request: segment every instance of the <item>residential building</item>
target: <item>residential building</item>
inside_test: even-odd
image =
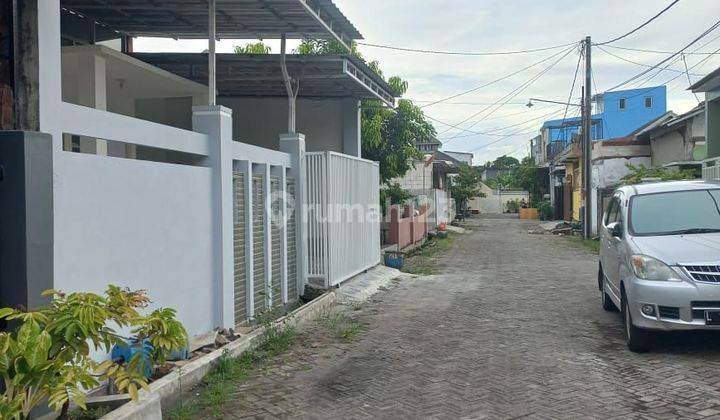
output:
[[[512,168],[504,168],[488,167],[483,170],[481,177],[482,181],[486,181],[497,177],[501,175],[512,173],[514,169]]]
[[[670,111],[667,118],[655,127],[646,131],[638,136],[638,140],[649,141],[651,149],[651,167],[665,167],[675,169],[681,169],[700,168],[703,160],[707,159],[707,148],[705,140],[705,103],[702,103],[686,113],[678,115]]]
[[[720,67],[690,87],[694,93],[705,93],[705,136],[707,152],[707,159],[703,164],[703,178],[708,179],[720,179],[720,137]]]
[[[591,137],[593,141],[624,137],[646,124],[664,115],[667,111],[666,86],[656,86],[645,88],[607,92],[597,95],[593,97],[594,108],[593,109]],[[546,148],[545,156],[538,163],[543,164],[551,160],[565,149],[574,137],[580,135],[581,121],[580,117],[569,118],[546,121],[541,128],[541,147]]]
[[[474,157],[473,153],[467,152],[459,152],[443,150],[443,153],[453,158],[462,163],[472,166]]]
[[[545,151],[541,165],[549,167],[550,185],[550,199],[554,206],[556,216],[569,220],[580,221],[584,203],[580,143],[580,133],[582,120],[578,117],[546,121],[542,126],[540,143]],[[607,92],[594,96],[594,112],[592,119],[591,140],[595,142],[617,139],[636,139],[637,134],[664,121],[667,117],[666,86],[656,86],[646,88]],[[597,148],[599,162],[605,159],[604,143]],[[620,162],[614,158],[621,158],[615,155],[617,144],[611,148],[614,163]],[[625,152],[630,151],[629,158],[635,158],[635,151],[624,147]],[[594,167],[593,177],[603,178]],[[598,185],[594,184],[592,194],[596,196]],[[615,170],[611,170],[614,176],[619,175]],[[623,163],[621,170],[626,170]],[[608,162],[607,168],[613,165]],[[593,227],[597,224],[591,221]]]
[[[435,138],[428,139],[416,140],[415,144],[418,149],[423,153],[429,153],[431,154],[439,150],[442,146],[442,142]]]
[[[380,99],[389,107],[395,102],[391,88],[361,61],[347,56],[299,57],[285,54],[266,56],[199,54],[141,54],[133,52],[132,37],[143,36],[190,39],[246,39],[325,38],[347,44],[362,35],[331,1],[284,0],[270,7],[261,2],[218,1],[216,20],[202,0],[182,8],[170,0],[108,2],[101,0],[27,0],[19,2],[18,19],[10,62],[19,76],[1,84],[12,89],[10,105],[3,99],[3,119],[9,112],[12,131],[0,131],[0,162],[4,177],[0,190],[0,305],[34,307],[41,305],[40,292],[51,288],[72,292],[102,292],[110,282],[124,288],[147,290],[155,307],[174,307],[192,338],[218,327],[228,328],[252,321],[262,310],[293,305],[308,284],[329,288],[380,262],[379,165],[361,158],[360,99]],[[359,218],[345,210],[359,208],[368,213]],[[208,34],[209,21],[216,21],[217,33]]]

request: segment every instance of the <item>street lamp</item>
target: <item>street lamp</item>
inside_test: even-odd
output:
[[[540,99],[534,98],[530,98],[528,104],[526,105],[529,109],[530,108],[536,105],[532,102],[537,102],[550,103],[564,105],[569,106],[582,107],[582,105],[580,104],[576,104],[559,101],[549,100]]]

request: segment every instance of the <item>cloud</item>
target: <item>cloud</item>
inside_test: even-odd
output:
[[[624,0],[594,1],[558,0],[548,1],[522,0],[333,0],[369,42],[413,48],[460,51],[492,51],[528,49],[577,42],[590,34],[596,42],[613,38],[632,29],[662,9],[670,1],[646,0]],[[555,52],[550,51],[519,55],[482,57],[423,55],[361,46],[360,50],[367,59],[379,61],[386,75],[399,75],[411,83],[407,97],[421,101],[436,100],[471,89],[524,67]],[[693,0],[681,2],[647,27],[619,42],[622,46],[673,51],[681,48],[714,22],[720,14],[720,0]],[[554,109],[540,106],[529,109],[522,106],[531,96],[563,101],[567,100],[578,56],[573,52],[552,70],[516,97],[512,104],[503,107],[471,129],[477,131],[488,131],[539,117]],[[473,105],[493,103],[543,69],[541,65],[499,83],[453,100],[461,104],[439,104],[425,109],[429,116],[456,125],[488,105]],[[527,152],[527,144],[533,135],[515,136],[489,146],[498,137],[478,135],[451,140],[446,149],[471,151],[483,147],[476,152],[476,162],[485,162],[505,153],[515,152],[517,157]],[[644,70],[640,66],[621,61],[595,48],[593,55],[595,81],[600,92]],[[688,81],[684,75],[668,85],[669,108],[680,114],[696,105],[696,99],[687,91]],[[207,46],[201,41],[143,40],[136,42],[138,48],[169,51],[203,51]],[[651,65],[663,59],[666,55],[616,50],[611,52],[631,60]],[[720,56],[715,56],[691,72],[705,74],[720,66]],[[542,119],[512,128],[507,132],[524,132],[539,130]],[[226,40],[219,43],[218,50],[224,53],[247,41]],[[674,77],[677,73],[664,72],[650,82],[657,85]],[[720,48],[720,38],[702,49],[709,52]],[[688,65],[692,66],[706,56],[687,56]],[[279,43],[270,40],[274,52],[279,52]],[[684,69],[681,61],[672,66],[679,70]],[[435,125],[442,133],[447,127],[439,123]],[[709,36],[707,41],[720,34],[719,30]],[[579,77],[576,97],[583,79]],[[564,109],[557,106],[561,118]],[[469,120],[468,126],[481,117]]]

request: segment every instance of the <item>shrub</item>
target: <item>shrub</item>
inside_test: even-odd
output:
[[[554,215],[554,209],[550,202],[544,200],[537,203],[537,207],[540,219],[544,221],[548,220],[552,220]]]
[[[70,401],[85,409],[85,391],[99,386],[101,381],[112,380],[120,392],[128,392],[136,401],[139,388],[147,388],[147,383],[142,373],[142,354],[138,354],[123,367],[111,361],[97,362],[90,357],[91,348],[108,353],[115,344],[125,344],[126,339],[115,332],[114,327],[131,329],[134,338],[140,341],[147,340],[153,345],[152,356],[155,361],[162,361],[170,352],[184,348],[188,342],[184,327],[175,319],[175,311],[171,309],[158,309],[146,316],[139,315],[138,309],[145,308],[150,302],[144,291],[131,291],[110,285],[103,296],[90,293],[77,293],[67,294],[52,290],[44,292],[53,299],[47,308],[25,312],[9,308],[0,309],[0,318],[18,323],[13,331],[0,333],[0,375],[6,387],[0,398],[0,418],[27,418],[31,410],[46,400],[50,407],[66,416]]]

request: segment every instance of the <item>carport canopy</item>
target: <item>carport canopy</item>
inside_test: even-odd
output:
[[[294,55],[286,55],[287,67],[292,78],[299,83],[298,97],[315,98],[353,97],[360,99],[379,99],[389,106],[394,106],[396,95],[388,84],[361,60],[349,55]],[[280,54],[217,54],[217,83],[219,96],[232,97],[286,97],[287,93],[280,63]],[[208,84],[208,60],[206,54],[190,53],[133,53],[134,57],[181,77],[203,84]]]
[[[217,23],[216,38],[237,39],[277,39],[284,35],[290,38],[334,38],[346,44],[353,39],[363,39],[360,33],[331,0],[215,0]],[[209,33],[208,12],[210,0],[61,0],[61,5],[66,16],[95,21],[95,40],[100,40],[116,38],[120,35],[173,38],[178,39],[206,39]]]

